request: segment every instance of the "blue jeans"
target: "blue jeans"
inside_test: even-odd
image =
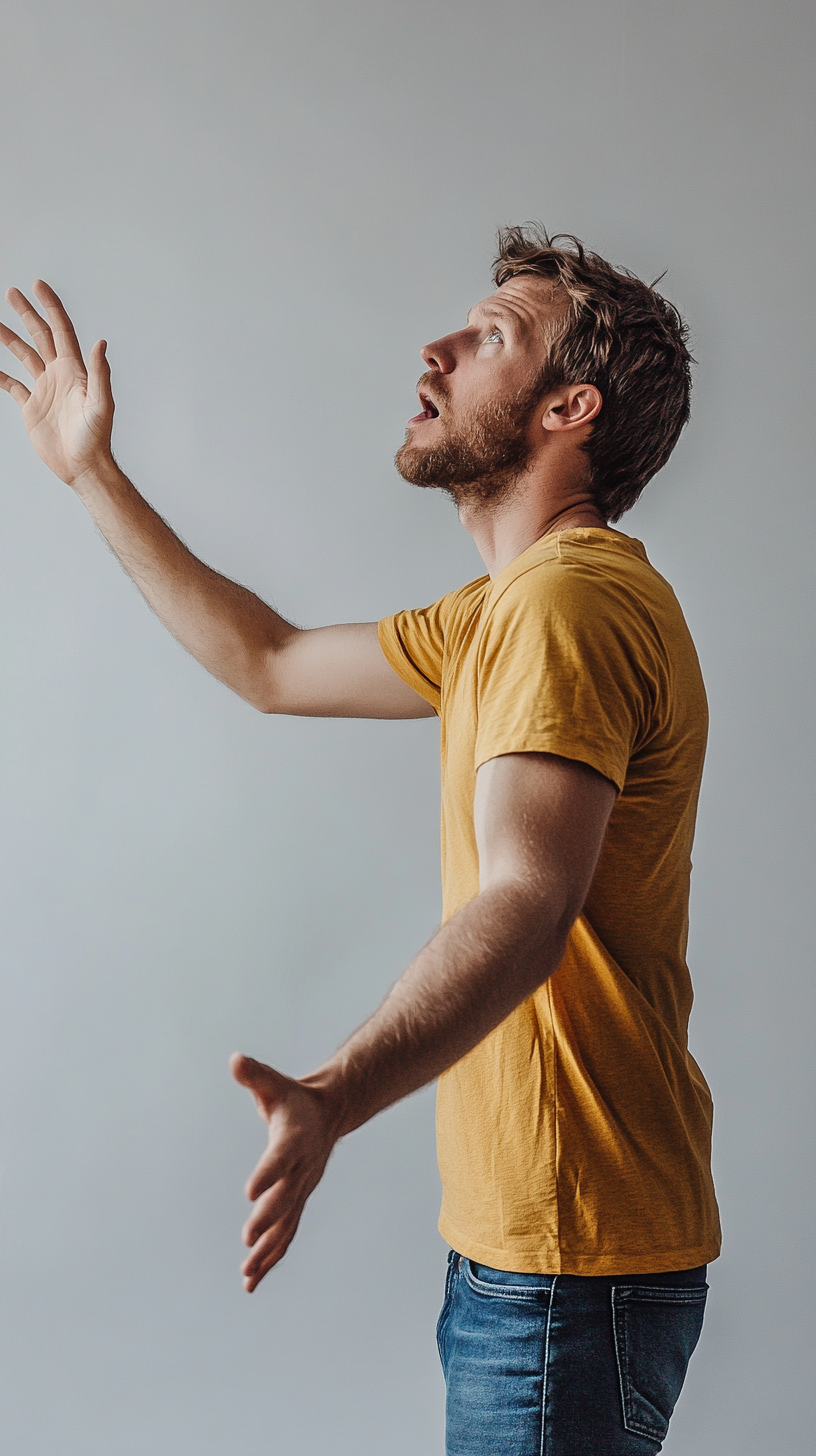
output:
[[[707,1289],[705,1267],[673,1273],[617,1276],[538,1275],[505,1273],[473,1262],[450,1251],[445,1298],[438,1325],[437,1338],[447,1386],[447,1456],[650,1456],[660,1450],[702,1326]]]

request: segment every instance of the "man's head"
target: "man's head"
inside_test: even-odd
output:
[[[560,468],[584,475],[591,499],[604,519],[616,521],[634,503],[653,474],[666,462],[689,415],[690,365],[686,328],[676,309],[651,287],[624,270],[618,270],[570,236],[551,237],[535,228],[503,228],[494,270],[496,293],[472,310],[465,328],[429,345],[421,352],[429,369],[417,386],[423,411],[411,421],[395,463],[406,480],[447,490],[459,504],[495,501],[507,496],[539,460],[558,454]]]

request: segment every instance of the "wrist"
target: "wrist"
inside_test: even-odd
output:
[[[107,494],[120,485],[124,477],[112,454],[108,452],[86,467],[70,481],[70,485],[75,494],[86,503],[92,497],[101,494]]]
[[[367,1118],[358,1115],[355,1079],[351,1074],[351,1068],[337,1055],[308,1076],[301,1079],[302,1084],[318,1094],[324,1107],[327,1122],[335,1142],[356,1128]]]

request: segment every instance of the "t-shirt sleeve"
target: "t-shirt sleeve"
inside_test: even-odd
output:
[[[445,623],[450,598],[446,597],[427,608],[403,611],[380,621],[378,625],[379,640],[383,652],[391,667],[439,713],[440,709]]]
[[[482,632],[478,673],[478,721],[475,767],[495,757],[514,752],[547,752],[585,762],[622,789],[632,751],[640,738],[649,713],[648,634],[624,588],[611,579],[556,562],[539,565],[512,581],[492,606]]]

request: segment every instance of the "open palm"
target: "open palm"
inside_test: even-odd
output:
[[[18,379],[0,371],[0,386],[20,405],[24,426],[40,458],[61,479],[71,486],[109,456],[114,407],[104,340],[94,345],[86,366],[73,325],[56,293],[43,281],[34,284],[35,297],[43,304],[48,319],[42,317],[18,289],[9,289],[6,297],[22,320],[34,343],[30,344],[0,322],[0,341],[24,366],[34,382],[31,390]]]
[[[283,1257],[295,1235],[307,1200],[321,1179],[338,1136],[339,1110],[325,1092],[305,1082],[289,1078],[267,1065],[238,1053],[230,1060],[233,1077],[253,1093],[259,1114],[268,1126],[268,1145],[246,1185],[247,1196],[255,1206],[243,1229],[243,1240],[251,1250],[242,1267],[245,1289],[250,1293]]]

